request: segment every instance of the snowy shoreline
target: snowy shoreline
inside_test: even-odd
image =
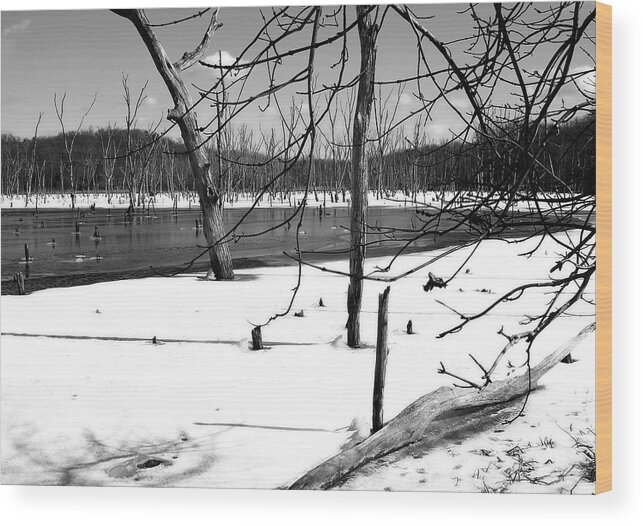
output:
[[[414,201],[413,196],[405,195],[401,190],[389,195],[381,195],[376,191],[368,190],[368,205],[374,207],[393,207],[435,205],[442,205],[454,198],[455,193],[451,191],[442,192],[430,190],[416,193]],[[25,195],[0,195],[0,207],[3,211],[16,210],[52,210],[56,209],[71,210],[71,199],[69,194],[52,193],[37,197],[32,195],[27,199]],[[226,200],[223,206],[227,209],[247,209],[253,206],[261,208],[293,208],[304,198],[304,192],[296,191],[284,196],[278,192],[274,197],[267,193],[261,197],[255,206],[256,196],[251,194],[236,194],[232,200]],[[76,208],[88,208],[93,205],[100,209],[126,210],[130,203],[128,193],[113,193],[110,202],[107,194],[93,194],[75,194]],[[330,192],[317,191],[317,200],[313,192],[309,191],[307,197],[307,208],[317,208],[321,205],[326,208],[341,208],[350,206],[350,192],[339,193],[337,202],[331,201]],[[134,209],[143,210],[152,207],[156,209],[173,209],[175,204],[173,197],[168,194],[157,194],[153,197],[147,196],[144,203]],[[197,194],[177,193],[176,207],[180,210],[191,210],[200,208]],[[531,210],[534,205],[528,201],[519,201],[511,208],[516,211]],[[551,196],[542,192],[538,198],[562,197],[558,195]]]
[[[109,203],[107,194],[76,194],[76,208],[87,208],[93,205],[102,209],[127,209],[130,203],[128,193],[113,193]],[[303,192],[291,192],[288,197],[282,198],[280,193],[274,198],[267,193],[260,199],[256,206],[263,208],[293,208],[303,197]],[[32,210],[36,208],[36,197],[31,195],[27,201],[25,195],[12,196],[2,195],[0,199],[0,208],[10,210]],[[71,209],[71,199],[69,194],[58,194],[46,194],[38,199],[38,209]],[[338,202],[331,202],[330,193],[326,191],[325,200],[323,191],[318,193],[319,202],[315,198],[313,192],[309,192],[307,205],[314,208],[324,204],[326,208],[348,207],[350,203],[349,191],[345,195],[345,201],[340,192]],[[158,194],[151,198],[146,195],[145,204],[135,209],[145,209],[149,206],[153,206],[157,209],[174,209],[174,198],[168,194]],[[369,196],[369,205],[374,206],[398,206],[399,202],[411,201],[400,192],[388,198],[379,199],[375,192],[370,191]],[[200,208],[197,194],[176,193],[177,200],[176,205],[179,210],[187,210]],[[225,209],[247,209],[254,205],[255,196],[248,194],[235,195],[233,202],[225,201]]]
[[[31,276],[28,281],[28,293],[54,288],[58,288],[80,286],[133,279],[142,279],[180,271],[186,265],[158,265],[153,267],[147,266],[111,271],[88,273],[76,273],[59,276],[55,275]],[[297,261],[281,254],[263,254],[259,256],[243,256],[233,257],[233,264],[236,271],[260,268],[283,267],[293,267],[297,265]],[[386,247],[373,247],[367,255],[367,261],[377,258],[391,257],[399,251],[400,247],[391,245]],[[306,254],[305,261],[313,264],[317,264],[336,261],[337,254]],[[434,250],[455,246],[463,241],[457,236],[439,238],[433,242]],[[2,288],[1,295],[7,295],[17,294],[17,288],[11,276],[1,280]],[[190,272],[205,275],[210,265],[209,261],[205,257],[193,264]],[[418,247],[409,247],[405,249],[405,254],[414,254],[420,252],[426,252],[426,249]],[[518,237],[521,231],[517,230],[511,234]]]
[[[346,279],[307,268],[293,310],[304,309],[305,318],[283,317],[264,328],[264,339],[271,347],[261,353],[248,350],[251,323],[260,323],[285,307],[296,279],[295,267],[263,267],[238,271],[238,282],[203,282],[193,273],[170,278],[157,277],[45,290],[25,296],[2,296],[2,332],[33,334],[31,338],[3,335],[1,360],[2,422],[2,482],[6,484],[49,484],[276,488],[285,486],[334,453],[356,432],[368,432],[372,391],[377,295],[384,287],[383,283],[366,282],[362,320],[364,348],[352,351],[344,343]],[[583,460],[571,436],[591,440],[594,423],[594,339],[589,337],[575,353],[576,364],[558,366],[543,379],[543,388],[532,393],[525,415],[509,426],[490,423],[490,430],[423,448],[421,444],[366,466],[349,478],[341,488],[359,489],[488,491],[492,490],[591,493],[595,487],[573,466]],[[536,310],[546,298],[542,292],[526,295],[521,304],[509,303],[460,333],[438,340],[434,336],[459,319],[434,299],[473,313],[514,284],[546,278],[557,248],[546,241],[530,260],[516,257],[526,246],[488,240],[468,264],[469,270],[446,289],[427,294],[422,289],[426,272],[392,284],[389,327],[390,356],[384,408],[388,420],[421,395],[450,382],[435,371],[441,361],[466,375],[476,374],[468,352],[487,362],[494,357],[503,341],[497,329],[516,330],[524,313]],[[578,316],[564,318],[542,334],[533,350],[535,361],[575,334],[592,319],[592,308],[579,304],[574,311]],[[462,259],[448,255],[430,268],[437,275],[448,275]],[[521,476],[508,480],[514,465],[533,466],[530,474],[548,484],[536,484]],[[427,259],[427,252],[403,256],[394,269],[399,272]],[[406,335],[406,320],[412,319],[416,335]],[[514,364],[523,363],[523,355],[506,357]],[[382,263],[382,257],[367,260],[369,268]],[[140,339],[136,341],[111,341],[114,336]],[[345,269],[345,261],[326,265]],[[164,344],[152,345],[154,335]]]

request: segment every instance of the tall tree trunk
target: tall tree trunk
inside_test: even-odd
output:
[[[179,127],[187,153],[200,201],[203,218],[203,231],[207,242],[211,247],[209,254],[211,266],[208,276],[219,280],[234,279],[234,273],[228,242],[218,242],[225,234],[222,212],[223,203],[213,177],[198,126],[191,97],[179,73],[197,62],[206,50],[214,32],[218,26],[216,18],[218,10],[215,10],[203,40],[194,51],[184,54],[180,60],[174,63],[170,59],[153,31],[144,10],[113,10],[114,13],[127,19],[133,23],[147,48],[172,97],[175,107],[168,111],[168,119],[176,123]]]
[[[350,278],[347,301],[348,319],[347,325],[348,333],[348,345],[353,348],[360,347],[360,316],[362,297],[364,263],[366,250],[365,243],[368,178],[367,161],[365,157],[365,146],[374,94],[374,84],[376,53],[376,42],[379,28],[375,21],[377,9],[373,6],[359,5],[355,7],[357,14],[361,56],[360,77],[353,126],[351,169],[351,227],[350,250]]]

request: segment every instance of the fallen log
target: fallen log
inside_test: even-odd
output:
[[[454,387],[441,387],[419,398],[407,407],[380,430],[353,447],[337,454],[311,470],[291,485],[289,489],[299,490],[308,489],[328,489],[340,482],[354,470],[374,460],[421,440],[431,429],[436,420],[452,417],[454,413],[497,405],[502,405],[521,396],[534,389],[542,376],[559,363],[589,334],[595,331],[595,323],[591,323],[578,334],[545,358],[529,371],[505,379],[492,382],[480,390],[466,390]],[[437,423],[433,427],[441,425]]]

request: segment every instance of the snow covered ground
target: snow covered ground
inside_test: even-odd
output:
[[[370,424],[377,298],[385,283],[366,282],[362,319],[363,349],[351,350],[345,344],[346,278],[304,267],[302,287],[292,311],[304,309],[305,317],[281,317],[262,330],[266,351],[253,352],[247,347],[252,323],[260,323],[286,306],[296,279],[296,266],[241,270],[235,282],[208,282],[194,275],[122,281],[37,292],[27,296],[2,296],[1,403],[1,476],[4,484],[51,484],[276,488],[285,486],[336,452],[357,432],[367,432]],[[525,416],[508,426],[496,421],[481,422],[482,431],[436,444],[419,444],[361,469],[343,484],[344,489],[558,492],[592,493],[594,484],[581,480],[584,455],[572,436],[594,446],[594,339],[590,336],[574,352],[577,363],[558,366],[541,380],[543,387],[531,395]],[[436,302],[435,298],[471,314],[519,283],[547,278],[557,248],[547,241],[530,260],[515,256],[528,247],[489,240],[467,264],[468,270],[443,290],[423,291],[427,269],[392,285],[389,309],[389,362],[384,405],[385,419],[391,418],[418,397],[450,381],[436,372],[441,360],[449,370],[475,379],[480,375],[468,352],[488,366],[506,340],[496,332],[517,330],[524,313],[537,313],[547,296],[535,290],[450,337],[435,339],[437,333],[457,323],[460,317]],[[534,363],[593,321],[593,307],[584,303],[541,335],[533,351]],[[465,254],[453,254],[429,267],[435,275],[446,276],[460,265]],[[426,252],[402,257],[393,269],[395,273],[425,261]],[[519,351],[506,357],[514,365],[522,364],[525,356]],[[407,335],[404,327],[410,318],[417,334]],[[382,264],[382,259],[368,259],[368,267]],[[509,407],[506,414],[514,417],[518,408]],[[502,375],[514,370],[504,362]],[[346,262],[328,265],[344,269]],[[163,344],[152,344],[153,335]]]
[[[93,204],[100,208],[127,209],[130,203],[128,194],[113,193],[110,204],[107,194],[92,194],[76,194],[76,207],[88,207]],[[303,197],[303,192],[291,192],[289,201],[287,195],[283,200],[280,196],[273,198],[267,194],[261,198],[257,206],[261,207],[286,208],[295,206]],[[71,207],[71,199],[69,194],[49,194],[38,198],[38,207],[45,208],[67,209]],[[24,195],[13,196],[1,195],[0,202],[0,208],[21,208],[34,209],[36,204],[36,196],[31,196],[27,201]],[[387,199],[379,199],[375,192],[369,192],[369,204],[373,206],[398,206],[399,202],[410,201],[410,197],[405,197],[401,192]],[[226,200],[226,208],[247,208],[253,205],[256,197],[250,194],[236,194],[232,203]],[[177,194],[177,205],[179,209],[198,208],[199,203],[197,194],[184,194]],[[168,194],[157,194],[152,201],[156,208],[172,208],[174,204],[172,196]],[[326,193],[326,208],[345,207],[349,205],[350,193],[346,194],[346,201],[343,202],[341,192],[337,203],[331,202],[330,194]],[[315,200],[313,192],[308,192],[308,206],[317,206],[325,201],[323,192],[318,193],[319,202]],[[428,202],[431,193],[426,193]],[[423,200],[423,194],[418,198]]]
[[[30,196],[28,200],[22,195],[0,195],[0,209],[35,209],[37,204],[39,208],[56,209],[71,209],[71,199],[69,194],[48,194],[44,196]],[[130,203],[128,194],[114,193],[109,201],[107,194],[80,194],[76,194],[76,207],[87,208],[94,204],[97,208],[127,209]],[[400,191],[392,195],[380,197],[377,192],[369,191],[368,202],[370,206],[386,206],[390,207],[413,206],[413,198]],[[257,205],[260,208],[291,208],[299,203],[304,196],[303,192],[293,192],[283,198],[279,194],[274,198],[267,194],[261,197]],[[336,203],[331,202],[330,193],[326,193],[326,200],[323,192],[319,190],[316,201],[313,192],[308,192],[308,206],[317,207],[322,203],[327,208],[347,207],[350,203],[350,192],[346,192],[346,200],[344,201],[340,192]],[[453,200],[454,192],[420,192],[415,197],[418,204],[422,204],[437,206]],[[249,194],[236,194],[232,203],[226,201],[225,208],[242,209],[248,208],[254,204],[256,196]],[[157,208],[173,208],[174,204],[172,196],[168,194],[158,194],[150,201],[146,199],[145,208],[150,204]],[[179,209],[199,208],[198,195],[177,194],[177,205]],[[521,201],[512,206],[513,211],[535,210],[534,204],[527,201]],[[542,202],[540,207],[547,207]],[[560,203],[553,205],[560,208]],[[544,193],[539,197],[547,197]]]

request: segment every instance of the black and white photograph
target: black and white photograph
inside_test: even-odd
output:
[[[598,5],[594,2],[440,3],[122,9],[2,11],[1,22],[1,262],[0,465],[2,485],[178,487],[224,489],[359,490],[417,492],[595,494],[597,486],[597,254],[602,250],[597,221]]]

